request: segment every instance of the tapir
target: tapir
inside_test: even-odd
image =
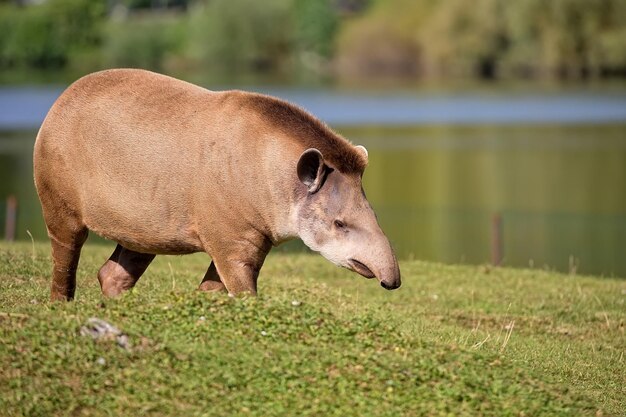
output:
[[[133,287],[157,254],[208,253],[212,261],[200,285],[199,290],[256,294],[258,274],[271,247],[296,237],[335,264],[369,278],[377,278],[384,289],[395,289],[401,285],[400,269],[394,252],[363,192],[362,177],[369,155],[364,147],[356,146],[299,107],[271,96],[235,90],[214,92],[180,80],[144,70],[112,69],[87,75],[69,86],[53,104],[38,133],[34,148],[34,178],[52,248],[53,267],[51,289],[51,300],[71,300],[74,296],[80,251],[90,231],[118,244],[97,275],[104,296],[115,296]]]

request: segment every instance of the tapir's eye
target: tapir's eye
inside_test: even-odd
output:
[[[335,220],[334,223],[335,227],[341,229],[345,227],[345,223],[340,220]]]

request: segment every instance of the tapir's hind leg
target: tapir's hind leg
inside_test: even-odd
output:
[[[83,227],[78,229],[69,229],[63,230],[56,227],[54,231],[49,229],[49,235],[51,240],[53,263],[53,268],[51,288],[51,300],[54,301],[60,300],[67,301],[74,299],[76,284],[76,273],[79,261],[81,249],[88,235],[88,229]]]
[[[110,257],[100,269],[98,273],[98,279],[100,283],[102,292],[105,296],[114,297],[127,290],[133,288],[136,283],[152,261],[156,255],[136,252],[123,247],[118,244]]]
[[[226,288],[220,278],[216,268],[214,262],[212,261],[199,287],[199,291],[208,291],[213,292],[222,291],[226,291]]]

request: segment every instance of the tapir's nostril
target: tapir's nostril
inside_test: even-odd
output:
[[[388,290],[392,290],[397,289],[400,285],[395,283],[393,284],[387,284],[386,282],[382,281],[380,283],[382,287]]]

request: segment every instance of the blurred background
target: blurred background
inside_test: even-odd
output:
[[[50,106],[67,85],[84,74],[105,68],[134,67],[155,70],[217,90],[238,88],[274,94],[303,106],[353,142],[369,147],[371,161],[364,178],[366,192],[384,228],[401,257],[456,263],[497,264],[626,277],[626,0],[607,0],[333,0],[0,0],[0,231],[6,239],[47,239],[32,179],[32,149],[36,132]]]

